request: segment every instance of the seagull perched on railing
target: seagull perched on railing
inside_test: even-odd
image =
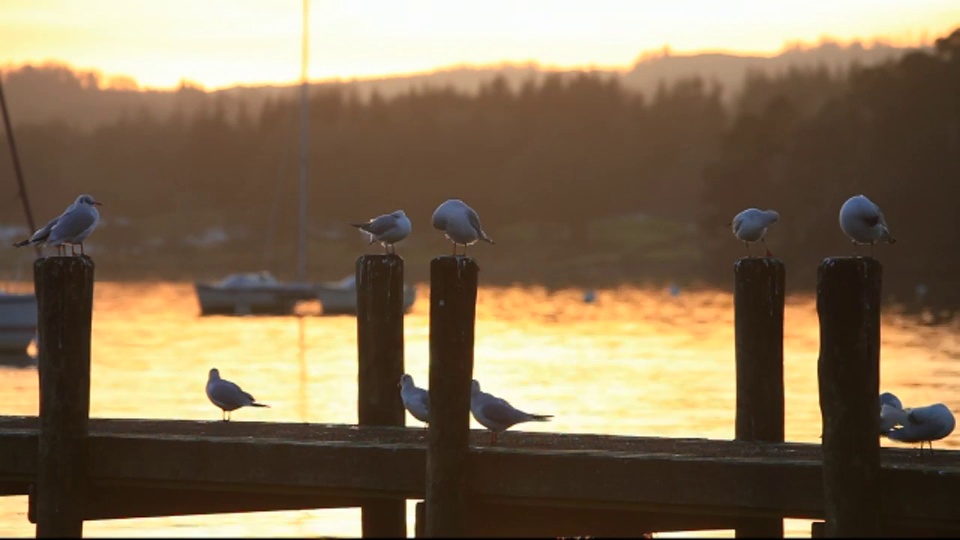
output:
[[[495,243],[483,230],[477,213],[460,199],[450,199],[439,205],[432,217],[432,224],[435,229],[444,231],[446,237],[454,243],[454,256],[457,256],[457,245],[464,245],[464,256],[466,251],[466,246],[471,245],[479,240],[483,240],[491,244]]]
[[[217,368],[212,368],[209,372],[208,381],[206,387],[206,393],[211,402],[218,407],[222,409],[222,421],[230,421],[230,414],[232,411],[245,406],[260,407],[269,407],[269,405],[256,402],[255,398],[250,394],[244,391],[236,384],[228,380],[222,379]]]
[[[410,233],[412,229],[412,225],[410,220],[405,214],[403,210],[396,210],[396,211],[378,216],[365,223],[351,223],[351,225],[358,228],[368,234],[370,238],[370,243],[379,242],[383,245],[386,253],[395,253],[395,248],[394,244],[406,238]]]
[[[851,197],[842,205],[839,215],[839,221],[841,229],[851,240],[854,245],[869,244],[872,257],[873,251],[873,245],[878,242],[892,244],[897,242],[891,235],[883,214],[878,206],[862,194]]]
[[[102,205],[91,196],[83,193],[58,216],[33,233],[30,238],[13,244],[16,248],[31,245],[49,245],[57,248],[59,256],[65,254],[65,244],[71,244],[71,255],[76,255],[75,250],[76,244],[80,246],[81,255],[84,255],[83,242],[89,236],[99,223],[100,217],[96,207]]]
[[[902,417],[898,421],[899,427],[895,427],[884,434],[890,439],[907,443],[920,443],[920,451],[922,456],[924,441],[929,445],[932,453],[932,441],[943,439],[953,432],[955,425],[955,417],[948,407],[942,403],[904,409]]]
[[[532,421],[548,421],[553,415],[531,414],[515,408],[503,399],[481,391],[479,382],[474,379],[472,383],[471,394],[471,412],[476,420],[482,425],[491,431],[491,442],[496,443],[498,433],[506,430],[517,423]]]
[[[734,235],[743,242],[747,248],[748,256],[752,256],[750,252],[750,242],[760,241],[764,246],[767,258],[773,255],[765,243],[764,238],[768,228],[779,220],[780,217],[778,212],[771,209],[763,210],[755,208],[749,208],[742,211],[735,216],[730,224]]]
[[[429,423],[429,394],[427,390],[416,386],[411,375],[407,374],[403,374],[398,385],[400,388],[401,399],[405,409],[415,418],[425,423]]]

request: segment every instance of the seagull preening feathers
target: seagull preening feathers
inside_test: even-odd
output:
[[[397,210],[391,213],[378,216],[365,223],[351,223],[351,225],[358,228],[369,235],[371,244],[375,242],[380,242],[383,246],[386,253],[395,253],[395,248],[394,244],[406,238],[410,233],[412,229],[412,225],[409,219],[405,214],[403,210]]]
[[[494,244],[493,240],[483,231],[478,214],[474,210],[459,199],[450,199],[439,205],[432,217],[432,224],[435,229],[444,231],[446,237],[454,243],[454,256],[457,256],[457,245],[464,245],[464,254],[467,246],[481,240]]]
[[[765,243],[764,238],[768,228],[779,220],[779,213],[772,209],[763,210],[755,208],[749,208],[742,211],[735,216],[730,224],[734,235],[740,240],[744,242],[748,252],[748,256],[751,256],[749,243],[759,241],[763,244],[766,251],[766,256],[769,257],[773,255]]]
[[[96,207],[102,205],[91,196],[83,193],[58,216],[33,233],[30,238],[13,244],[16,248],[31,245],[49,245],[57,248],[59,256],[65,254],[65,244],[69,244],[71,248],[71,255],[75,255],[75,245],[80,245],[80,254],[84,256],[83,242],[89,236],[99,223],[100,217]]]
[[[232,382],[221,378],[217,368],[212,368],[209,372],[208,381],[206,387],[206,393],[211,402],[218,407],[222,409],[222,420],[226,421],[230,421],[230,414],[232,411],[245,406],[260,407],[269,407],[269,405],[258,403],[252,395],[244,391],[236,384]]]
[[[874,243],[893,243],[897,242],[891,235],[883,214],[878,206],[864,195],[855,195],[844,202],[839,213],[839,222],[841,229],[851,240],[854,245],[869,244],[872,256]]]
[[[932,453],[932,442],[946,437],[952,433],[956,424],[954,415],[946,405],[941,403],[920,407],[903,408],[899,399],[891,393],[885,392],[880,397],[880,427],[881,435],[893,440],[908,443],[920,442],[920,452],[922,456],[924,443],[928,444]]]

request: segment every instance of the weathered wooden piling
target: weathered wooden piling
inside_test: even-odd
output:
[[[735,282],[734,293],[735,317],[736,397],[735,437],[738,441],[784,442],[783,324],[785,289],[785,266],[781,260],[773,258],[741,258],[734,265]],[[743,518],[736,528],[736,537],[783,537],[783,519],[771,519]]]
[[[880,533],[879,388],[880,313],[882,266],[872,257],[836,257],[824,259],[818,270],[817,307],[820,326],[820,353],[818,361],[819,396],[823,427],[822,435],[825,530],[827,537],[851,537],[876,536]]]
[[[405,413],[397,386],[404,371],[403,259],[395,254],[361,256],[356,263],[358,352],[358,421],[359,425],[404,426]],[[383,500],[364,503],[361,511],[362,531],[363,537],[406,537],[406,506],[404,500]]]
[[[469,437],[470,399],[473,365],[474,328],[479,267],[473,259],[464,257],[442,256],[431,260],[429,389],[430,401],[426,478],[424,534],[429,537],[461,537],[466,535],[467,497],[467,462]]]
[[[83,528],[83,503],[86,498],[88,467],[88,426],[90,395],[90,358],[94,273],[94,263],[89,257],[50,257],[37,259],[34,266],[35,288],[38,304],[38,334],[40,394],[40,429],[38,447],[37,483],[33,491],[36,497],[36,537],[81,537]]]

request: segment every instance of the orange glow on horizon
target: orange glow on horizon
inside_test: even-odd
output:
[[[595,0],[586,11],[582,2],[533,0],[520,4],[495,0],[476,5],[423,0],[400,3],[373,1],[338,3],[313,2],[310,8],[310,81],[352,80],[411,75],[463,66],[536,65],[543,69],[579,69],[628,70],[640,58],[656,56],[666,49],[675,55],[721,51],[770,57],[798,42],[809,46],[825,40],[846,44],[858,40],[867,46],[876,41],[899,46],[927,45],[960,25],[960,3],[952,0],[881,1],[855,0],[762,2],[741,0],[722,3],[703,0],[678,0],[663,4],[617,0]],[[73,0],[5,0],[0,6],[0,65],[7,69],[25,64],[57,63],[100,73],[104,82],[113,77],[129,77],[144,89],[176,88],[183,81],[205,88],[295,83],[300,77],[301,0],[169,0],[161,4],[134,0],[100,0],[95,4]]]

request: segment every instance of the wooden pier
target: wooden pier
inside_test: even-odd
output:
[[[68,288],[81,303],[92,286],[92,262],[58,256],[36,263],[41,313],[41,385],[41,417],[0,417],[0,495],[29,495],[29,519],[38,525],[37,537],[80,532],[85,520],[317,508],[360,507],[365,536],[407,536],[404,500],[419,500],[416,535],[493,536],[637,536],[659,530],[736,529],[738,537],[782,534],[782,518],[826,520],[814,528],[816,535],[956,535],[960,530],[956,493],[960,493],[960,451],[939,450],[919,458],[916,449],[880,448],[875,425],[856,428],[854,421],[878,421],[876,363],[879,306],[870,301],[879,290],[879,264],[868,258],[829,259],[821,268],[822,287],[817,310],[832,309],[845,319],[820,315],[834,330],[824,335],[819,368],[825,444],[783,443],[782,347],[783,267],[779,261],[746,258],[737,265],[737,440],[505,432],[493,446],[485,432],[469,430],[459,385],[433,404],[430,430],[403,427],[399,416],[382,413],[399,406],[395,395],[385,392],[380,370],[394,375],[403,358],[391,347],[378,347],[367,330],[357,329],[363,348],[358,402],[365,418],[360,425],[159,420],[86,419],[85,389],[72,389],[80,404],[60,399],[67,390],[57,382],[73,358],[89,358],[89,324],[86,341],[57,340],[58,334],[72,331],[61,317],[89,318],[83,305],[54,314],[50,306],[67,298],[56,291]],[[439,380],[468,380],[472,371],[473,320],[478,268],[467,258],[440,257],[431,286],[441,294],[431,298],[431,387],[439,387]],[[358,261],[358,273],[372,269],[383,273],[363,278],[365,294],[392,297],[376,287],[394,287],[402,260]],[[368,302],[358,326],[372,320],[396,343],[396,325],[403,325],[391,303]],[[858,286],[833,287],[830,279],[862,280]],[[758,345],[757,327],[773,336]],[[851,369],[867,372],[851,383]],[[837,392],[838,385],[855,386],[857,391]]]

